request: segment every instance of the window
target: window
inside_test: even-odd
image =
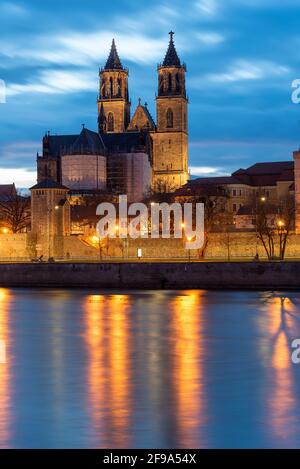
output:
[[[113,80],[111,76],[110,81],[110,96],[112,99],[113,95]]]
[[[235,204],[233,204],[233,212],[236,212],[237,210],[237,205]]]
[[[167,128],[173,128],[173,112],[170,108],[169,110],[168,108],[166,117],[167,121]]]
[[[236,190],[235,189],[232,191],[234,197],[235,195],[236,197]]]
[[[168,87],[169,91],[172,91],[172,77],[171,73],[169,73],[168,78]]]
[[[109,131],[113,132],[114,130],[114,117],[112,113],[109,113],[108,116],[108,131]]]

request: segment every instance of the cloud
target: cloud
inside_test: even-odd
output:
[[[27,93],[41,93],[52,94],[71,93],[81,91],[97,91],[97,76],[94,71],[85,70],[85,69],[80,70],[75,70],[64,71],[60,70],[44,70],[39,73],[38,78],[33,80],[33,81],[22,84],[11,83],[7,85],[6,92],[7,96],[12,96]]]
[[[258,80],[265,79],[276,76],[281,76],[290,72],[290,70],[288,67],[271,62],[265,61],[258,61],[254,62],[243,60],[237,60],[225,73],[215,73],[207,75],[206,78],[208,81],[217,83],[232,82],[237,82],[251,80]]]
[[[221,43],[225,41],[225,37],[222,35],[218,33],[214,32],[199,32],[201,33],[196,33],[196,38],[201,42],[204,44],[209,45],[216,45]]]
[[[9,2],[2,2],[0,5],[0,13],[1,17],[10,16],[14,16],[12,17],[19,16],[25,16],[29,13],[28,12],[25,8],[15,3]]]
[[[72,32],[66,33],[62,35],[59,34],[36,37],[27,40],[28,46],[24,47],[20,44],[4,41],[0,46],[0,53],[5,57],[16,60],[19,59],[29,60],[38,64],[43,64],[47,63],[54,64],[76,65],[79,66],[97,64],[102,60],[106,59],[110,49],[112,38],[115,37],[119,53],[123,59],[133,61],[139,63],[151,63],[155,62],[162,57],[166,47],[166,36],[156,39],[140,34],[123,34],[113,30],[109,31],[84,33]]]
[[[18,142],[8,143],[0,147],[0,165],[5,163],[8,167],[11,161],[17,162],[17,160],[24,165],[24,160],[28,159],[32,163],[38,150],[39,150],[41,146],[41,142],[33,141],[20,141]]]
[[[0,166],[1,182],[3,184],[10,184],[14,182],[17,188],[23,188],[33,186],[36,182],[36,170],[30,170],[18,168],[4,168]]]
[[[196,8],[202,13],[209,16],[215,16],[218,10],[218,5],[216,0],[198,0],[196,3]]]
[[[220,168],[216,167],[196,166],[192,166],[189,168],[192,175],[197,176],[203,176],[207,177],[212,176],[220,176],[226,174],[226,171]]]

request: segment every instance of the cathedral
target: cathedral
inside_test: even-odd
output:
[[[164,60],[158,67],[158,88],[156,96],[156,121],[152,118],[146,103],[139,102],[135,112],[131,114],[131,102],[129,96],[128,69],[124,68],[118,54],[115,42],[113,39],[109,56],[105,65],[99,72],[100,83],[97,103],[98,109],[98,131],[94,132],[83,127],[80,134],[51,136],[49,132],[43,137],[43,154],[37,156],[38,184],[49,178],[73,191],[105,191],[115,194],[127,194],[130,201],[141,200],[150,187],[155,191],[171,192],[183,186],[188,181],[188,125],[186,88],[185,81],[186,68],[179,58],[174,43],[173,32],[170,32],[170,40]]]

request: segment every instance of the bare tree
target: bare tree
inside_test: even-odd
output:
[[[4,200],[0,200],[0,218],[7,228],[13,233],[18,233],[28,228],[30,224],[30,197],[23,197],[20,193],[12,196],[8,197]]]
[[[269,259],[277,259],[284,260],[285,256],[287,242],[292,230],[294,226],[294,199],[292,196],[288,196],[281,200],[279,205],[275,206],[266,202],[262,203],[256,203],[255,210],[255,219],[257,235],[262,244],[268,258]]]

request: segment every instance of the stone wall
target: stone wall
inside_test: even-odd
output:
[[[21,234],[0,235],[0,259],[6,260],[22,259],[26,259],[31,258],[35,256],[35,245],[34,238],[30,235],[23,233],[19,233]]]
[[[190,262],[170,263],[166,262],[148,263],[137,263],[82,263],[6,264],[0,264],[0,287],[53,287],[64,288],[73,287],[82,288],[145,289],[219,289],[290,289],[300,289],[300,262]]]
[[[130,240],[114,239],[103,241],[101,245],[101,256],[103,260],[128,258],[137,260],[138,254],[138,249],[142,249],[142,259],[159,259],[199,259],[199,253],[195,250],[186,250],[183,239],[144,239]],[[254,233],[240,232],[242,233],[219,234],[215,233],[210,236],[208,245],[204,259],[233,260],[253,259],[256,252],[256,239]],[[99,245],[92,246],[79,237],[75,236],[60,237],[56,236],[53,243],[54,258],[61,259],[79,260],[83,259],[100,260],[100,255]],[[35,243],[34,237],[29,234],[17,234],[15,235],[0,235],[0,259],[5,260],[31,259],[36,256]],[[300,259],[300,235],[292,235],[288,240],[286,258],[295,258]],[[266,258],[266,255],[260,242],[258,242],[258,252],[261,259]]]

